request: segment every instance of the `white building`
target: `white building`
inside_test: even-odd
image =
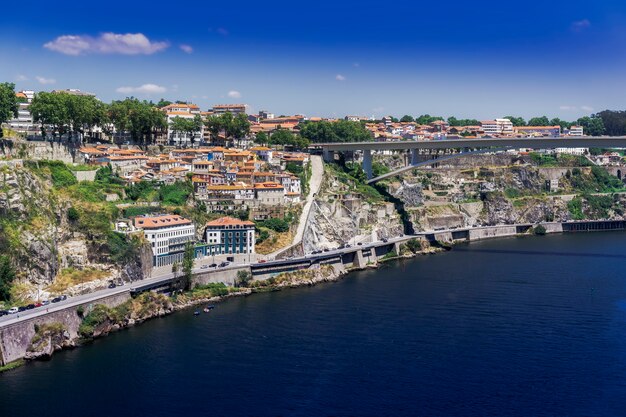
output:
[[[584,136],[583,128],[582,126],[574,125],[569,129],[568,135],[571,136],[580,137]]]
[[[153,265],[157,267],[166,265],[170,265],[177,261],[179,262],[183,260],[185,244],[188,242],[193,242],[195,238],[195,227],[191,220],[182,217],[177,215],[159,215],[155,216],[141,216],[134,219],[134,228],[143,230],[146,240],[151,244],[153,255]]]
[[[197,115],[201,116],[200,108],[195,104],[175,103],[164,107],[160,109],[166,113],[168,129],[167,134],[167,141],[176,145],[191,144],[191,135],[186,132],[178,132],[173,130],[172,127],[173,120],[177,117],[188,119],[194,119]],[[202,125],[201,130],[193,134],[194,141],[198,143],[203,139],[204,126]]]
[[[512,122],[508,119],[496,119],[492,120],[481,121],[481,127],[483,128],[484,134],[489,136],[500,135],[513,134],[513,126]]]
[[[8,127],[19,133],[26,133],[33,132],[37,129],[34,125],[32,116],[30,112],[29,107],[34,97],[34,91],[30,90],[26,90],[15,93],[17,97],[20,101],[18,105],[18,116],[8,122]]]

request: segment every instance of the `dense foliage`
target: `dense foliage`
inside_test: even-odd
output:
[[[372,140],[371,134],[361,123],[343,120],[335,122],[324,121],[314,122],[308,121],[301,124],[300,135],[312,143],[348,142],[359,142]]]
[[[7,122],[18,115],[18,100],[15,94],[15,85],[11,83],[0,83],[0,125]],[[3,135],[2,128],[0,130],[0,139]]]
[[[11,285],[15,278],[15,271],[11,264],[10,256],[4,255],[0,255],[0,301],[8,301],[10,298],[10,291]]]

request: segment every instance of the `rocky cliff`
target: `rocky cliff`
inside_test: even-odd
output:
[[[150,248],[137,245],[136,250],[128,250],[116,259],[112,258],[110,222],[116,211],[95,202],[82,201],[72,192],[54,186],[54,176],[40,166],[34,167],[28,163],[0,162],[0,252],[9,255],[17,273],[13,294],[16,300],[26,301],[45,298],[58,293],[78,294],[105,287],[111,279],[133,280],[148,275],[151,266]],[[123,237],[118,239],[120,246],[130,240]],[[74,187],[81,187],[80,183]]]
[[[392,203],[388,202],[372,188],[360,185],[353,179],[327,166],[320,190],[313,205],[309,219],[308,226],[304,233],[303,242],[305,252],[328,248],[334,248],[347,243],[354,244],[403,234],[403,227],[400,217]]]

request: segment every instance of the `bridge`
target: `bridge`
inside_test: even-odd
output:
[[[372,151],[406,150],[411,152],[411,162],[407,169],[417,167],[418,150],[433,150],[458,149],[462,151],[454,157],[469,155],[479,150],[485,152],[498,150],[527,148],[532,149],[575,148],[587,148],[591,147],[608,148],[626,148],[626,136],[615,137],[603,136],[597,137],[585,136],[583,137],[551,137],[529,138],[492,138],[470,139],[454,139],[419,141],[361,142],[320,143],[315,145],[317,149],[322,149],[325,161],[334,161],[334,152],[351,151],[363,151],[363,168],[370,183],[383,178],[373,178],[372,167]],[[439,159],[434,159],[420,165],[428,165],[436,163]]]

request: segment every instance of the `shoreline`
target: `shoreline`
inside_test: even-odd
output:
[[[125,318],[119,323],[108,322],[103,324],[100,329],[95,330],[91,337],[77,337],[73,339],[66,337],[62,342],[54,344],[52,340],[55,335],[48,335],[48,349],[40,354],[35,354],[6,364],[0,368],[0,374],[22,366],[29,362],[39,360],[50,360],[55,351],[66,350],[76,348],[106,336],[111,333],[138,325],[148,320],[167,316],[174,313],[204,304],[221,303],[235,297],[245,297],[258,293],[273,292],[339,281],[352,272],[374,269],[379,269],[381,265],[393,261],[409,260],[420,256],[435,255],[440,252],[449,251],[459,244],[470,244],[474,241],[457,240],[450,242],[423,242],[420,250],[415,252],[402,245],[407,252],[379,260],[361,267],[352,267],[345,269],[339,269],[329,265],[325,265],[310,269],[285,272],[266,280],[251,281],[248,287],[223,287],[229,289],[227,294],[194,298],[194,293],[199,287],[201,291],[204,286],[200,285],[179,295],[167,295],[147,292],[134,299],[129,300],[131,303],[141,297],[155,299],[164,304],[165,308],[159,308],[137,318]],[[476,241],[516,237],[543,236],[543,234],[530,233],[526,232],[512,235],[487,237]],[[558,231],[552,231],[545,234],[565,234],[570,232]]]

